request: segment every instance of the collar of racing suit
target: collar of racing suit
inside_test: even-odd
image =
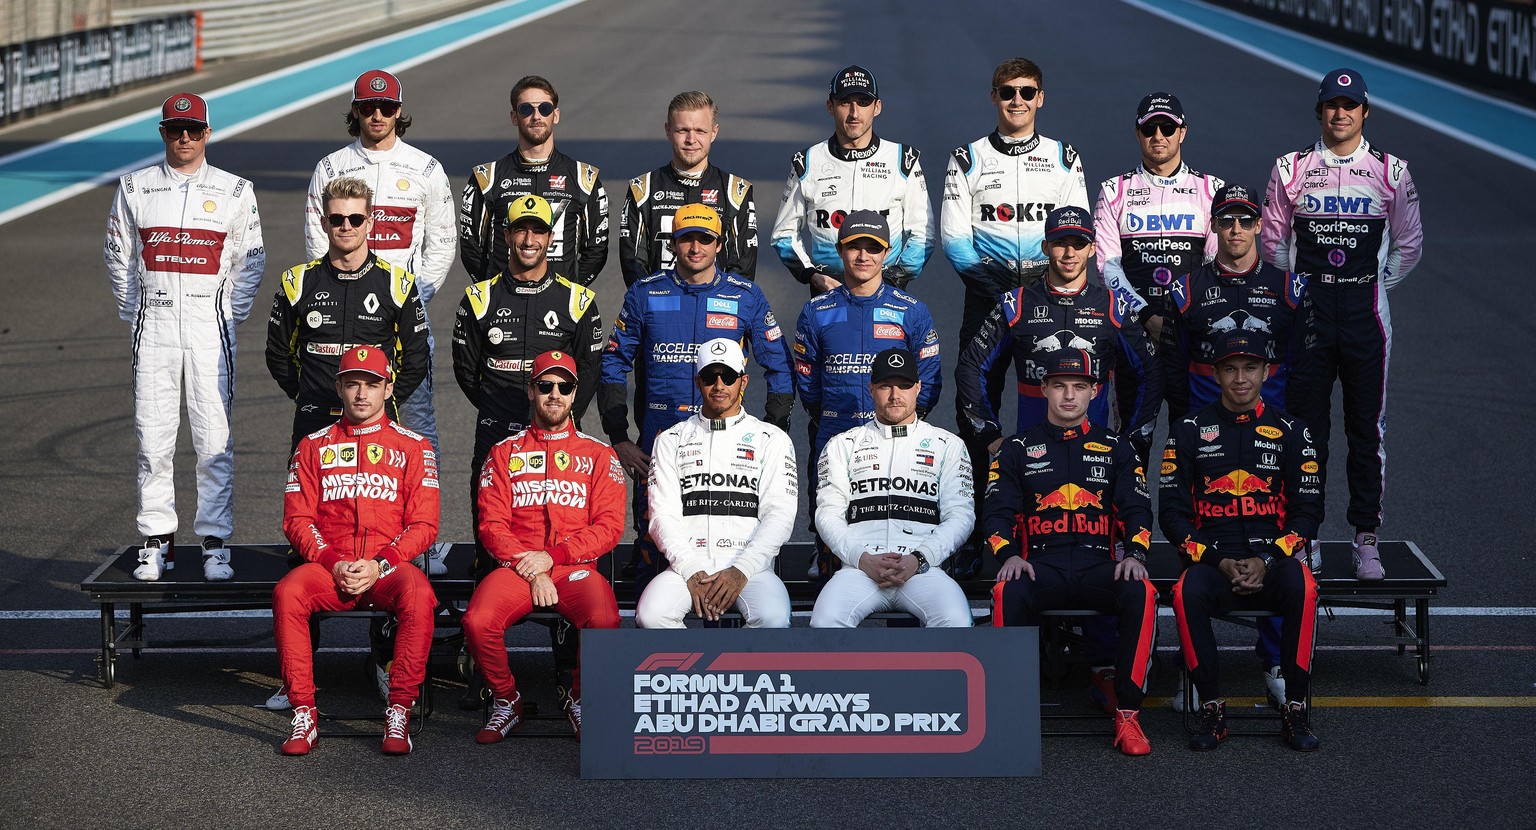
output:
[[[694,416],[698,419],[705,430],[712,431],[723,431],[734,427],[747,417],[747,413],[744,408],[734,416],[722,419],[711,419],[706,417],[701,413]]]
[[[1219,260],[1213,260],[1211,264],[1218,279],[1225,283],[1244,283],[1262,267],[1262,257],[1256,257],[1253,265],[1245,271],[1231,271],[1222,266]]]
[[[382,430],[390,421],[387,415],[382,414],[377,420],[361,425],[352,423],[345,417],[341,418],[337,424],[339,430],[346,436],[350,437],[370,434]]]
[[[988,139],[993,148],[1001,154],[1013,156],[1026,154],[1036,149],[1040,143],[1041,137],[1038,132],[1024,139],[1010,141],[995,130],[989,134]]]
[[[723,276],[724,272],[717,263],[714,269],[714,275],[711,280],[701,283],[692,283],[683,279],[675,268],[666,270],[670,277],[676,286],[686,291],[702,291],[711,289],[718,285]]]
[[[1361,159],[1370,150],[1370,145],[1367,139],[1362,135],[1358,146],[1354,152],[1348,155],[1337,155],[1327,148],[1320,137],[1316,143],[1315,149],[1319,157],[1328,166],[1340,167],[1350,165]]]
[[[885,424],[876,419],[870,423],[887,439],[908,437],[916,432],[918,421],[914,420],[903,424]]]
[[[880,147],[880,138],[876,134],[871,134],[871,140],[869,145],[863,149],[843,148],[838,144],[835,135],[828,139],[827,145],[830,153],[833,157],[841,161],[857,161],[869,159],[877,153]]]
[[[507,276],[505,272],[499,275],[499,282],[503,283],[512,293],[523,295],[540,293],[553,284],[556,274],[553,267],[547,267],[543,277],[535,281],[526,281]]]
[[[1087,435],[1093,427],[1086,417],[1081,423],[1073,426],[1063,427],[1047,421],[1043,422],[1049,435],[1054,441],[1061,442],[1075,441]]]
[[[546,430],[530,423],[525,429],[537,440],[543,442],[550,442],[566,440],[572,436],[574,429],[569,415],[562,427],[556,430]]]
[[[1144,164],[1139,164],[1135,173],[1155,185],[1161,187],[1173,186],[1179,184],[1190,171],[1189,166],[1181,161],[1180,167],[1176,170],[1172,176],[1163,176],[1153,173],[1145,168]]]
[[[1256,422],[1264,415],[1265,407],[1262,397],[1257,400],[1254,408],[1250,410],[1236,411],[1229,410],[1220,400],[1216,403],[1215,408],[1222,419],[1228,423],[1239,424]]]

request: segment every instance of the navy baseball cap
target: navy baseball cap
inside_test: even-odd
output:
[[[900,348],[891,348],[880,352],[874,358],[870,373],[870,383],[874,384],[893,378],[915,382],[919,380],[917,372],[917,360],[911,351]]]
[[[869,70],[857,65],[851,65],[837,72],[830,85],[829,97],[834,100],[839,100],[849,96],[863,94],[879,99],[875,77]]]
[[[1368,104],[1367,85],[1362,75],[1355,70],[1347,68],[1339,68],[1328,73],[1323,79],[1319,87],[1318,102],[1322,103],[1341,97],[1363,104]]]
[[[1093,242],[1094,236],[1091,218],[1086,209],[1071,204],[1053,209],[1047,216],[1045,223],[1045,240],[1048,241],[1077,236]]]
[[[1178,98],[1171,93],[1161,92],[1155,92],[1143,97],[1137,109],[1137,125],[1143,125],[1154,118],[1161,117],[1167,118],[1177,125],[1183,127],[1186,123],[1186,119],[1182,105]]]
[[[1043,361],[1045,370],[1041,380],[1057,376],[1077,376],[1097,380],[1093,372],[1092,357],[1083,349],[1066,349],[1047,354]]]
[[[1227,184],[1217,191],[1213,198],[1210,214],[1213,217],[1234,211],[1241,211],[1257,217],[1262,215],[1259,200],[1252,189],[1240,184]]]
[[[1261,332],[1240,329],[1223,333],[1214,342],[1214,357],[1211,364],[1215,365],[1234,357],[1244,356],[1256,358],[1267,363],[1274,359],[1270,356],[1272,349],[1268,336]]]

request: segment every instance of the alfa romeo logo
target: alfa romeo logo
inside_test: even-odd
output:
[[[177,99],[173,106],[173,109],[178,112],[186,112],[191,109],[190,99],[183,97]]]
[[[385,80],[381,77],[376,77],[372,79],[370,86],[374,92],[382,92],[385,90],[387,85]]]

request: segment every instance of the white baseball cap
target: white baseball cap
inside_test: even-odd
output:
[[[740,345],[737,341],[725,338],[716,338],[702,344],[697,348],[695,364],[695,374],[709,366],[718,364],[742,373],[746,367],[746,361]]]

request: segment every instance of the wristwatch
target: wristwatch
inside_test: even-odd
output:
[[[1134,559],[1144,565],[1147,565],[1147,555],[1144,551],[1133,549],[1128,546],[1125,550],[1125,556]]]
[[[395,568],[386,558],[380,556],[373,559],[379,568],[378,578],[381,579],[389,575]]]
[[[931,567],[929,563],[921,552],[913,552],[913,556],[919,561],[919,566],[913,575],[920,575],[929,571]]]

